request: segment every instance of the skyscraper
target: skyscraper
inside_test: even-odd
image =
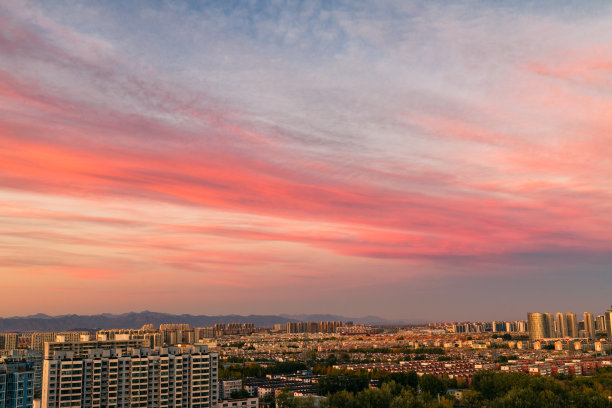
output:
[[[584,316],[584,322],[585,330],[589,339],[595,339],[595,331],[596,333],[595,324],[595,320],[593,314],[585,311]]]
[[[546,330],[548,335],[547,337],[554,338],[552,337],[557,337],[555,326],[554,318],[553,314],[549,313],[544,313],[546,318],[546,322],[547,328]]]
[[[567,322],[564,314],[562,313],[556,313],[557,338],[558,337],[564,338],[568,337],[568,335]]]
[[[575,313],[566,313],[567,328],[568,332],[568,336],[571,338],[577,338],[578,336],[578,329],[577,318]]]
[[[596,318],[596,331],[601,332],[606,332],[605,315],[598,315]]]
[[[606,311],[604,315],[605,317],[605,323],[608,339],[612,340],[612,305],[611,308]]]
[[[549,326],[547,320],[546,314],[542,313],[528,313],[527,316],[529,335],[531,342],[539,339],[551,337],[548,331]]]

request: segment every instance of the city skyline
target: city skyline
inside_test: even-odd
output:
[[[541,310],[599,314],[609,306],[612,283],[612,168],[610,66],[612,5],[601,2],[525,2],[461,1],[449,6],[443,2],[218,2],[18,1],[0,0],[0,274],[3,280],[2,315],[7,316],[116,313],[138,310],[198,314],[330,314],[438,321],[524,320],[526,312]]]

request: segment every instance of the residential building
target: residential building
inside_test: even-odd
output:
[[[606,311],[604,315],[605,316],[604,320],[608,339],[612,340],[612,305],[611,308]]]
[[[250,398],[234,399],[219,401],[218,408],[259,408],[259,399],[256,397],[248,397]]]
[[[33,408],[33,387],[34,371],[32,363],[24,363],[6,364],[0,364],[0,407],[5,408]]]
[[[243,389],[242,379],[220,379],[219,382],[219,399],[230,399],[232,392]]]
[[[16,333],[1,333],[0,336],[0,350],[10,350],[17,349],[18,337],[20,336]]]
[[[564,314],[562,313],[556,313],[556,326],[557,336],[555,337],[564,338],[568,337],[568,330],[567,321]]]
[[[126,350],[98,342],[99,348],[84,348],[78,343],[67,343],[68,347],[46,354],[43,366],[43,379],[42,408],[78,407],[83,408],[143,408],[147,407],[170,408],[208,408],[217,407],[218,355],[209,352],[207,346],[195,345],[161,348],[130,348]]]
[[[596,334],[595,320],[593,314],[585,311],[584,316],[584,329],[589,339],[594,339],[596,338]]]
[[[44,356],[45,360],[54,358],[55,353],[62,351],[69,351],[73,353],[74,358],[80,359],[87,358],[89,354],[89,351],[98,349],[115,350],[119,350],[125,353],[129,349],[144,347],[144,340],[140,339],[136,339],[126,340],[121,339],[117,340],[99,340],[77,341],[64,341],[46,342],[44,348]],[[60,336],[57,337],[62,340]]]
[[[542,313],[528,313],[527,316],[529,336],[531,341],[550,337],[549,326],[547,320],[546,314]]]
[[[553,314],[549,313],[544,313],[546,318],[546,322],[547,328],[546,330],[548,334],[548,337],[553,338],[558,337],[558,336],[555,329],[555,320]]]
[[[0,363],[5,365],[25,363],[30,364],[34,374],[33,377],[32,387],[34,391],[34,399],[41,397],[43,356],[35,351],[27,349],[18,349],[16,350],[5,351],[1,352]],[[0,403],[0,408],[6,408],[1,405]]]
[[[568,337],[573,338],[577,338],[579,337],[578,332],[578,325],[577,318],[575,313],[566,313],[565,315],[566,317],[568,333]]]
[[[606,332],[605,315],[598,315],[596,318],[596,331],[599,332]]]

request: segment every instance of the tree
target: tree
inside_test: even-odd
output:
[[[314,362],[317,360],[318,354],[316,350],[315,349],[311,349],[304,352],[302,357],[305,361],[310,362]]]
[[[356,393],[368,387],[369,383],[369,379],[367,376],[352,374],[343,375],[331,374],[320,378],[317,385],[319,395],[325,395],[343,390],[345,390]]]
[[[356,395],[356,408],[389,408],[389,406],[393,397],[389,391],[375,388],[371,388],[363,390]]]
[[[238,389],[240,390],[235,390],[231,392],[230,397],[232,399],[239,399],[248,398],[249,396],[249,394],[247,390],[245,389]]]
[[[461,404],[467,408],[479,408],[483,407],[484,399],[481,393],[477,391],[467,390],[462,393]]]
[[[423,404],[422,400],[417,399],[413,393],[408,389],[404,389],[404,390],[401,394],[397,396],[391,401],[390,408],[424,408],[424,404]]]
[[[338,361],[336,355],[332,353],[328,355],[326,360],[327,364],[331,366],[336,365]]]
[[[381,380],[384,382],[388,382],[393,381],[404,386],[409,386],[414,389],[418,386],[419,380],[417,373],[413,371],[403,373],[397,372],[389,373]]]
[[[530,388],[514,388],[508,392],[505,396],[495,399],[490,404],[491,408],[540,408],[540,402],[538,399],[538,395]]]
[[[419,385],[420,385],[422,391],[428,393],[432,396],[442,395],[445,394],[447,389],[444,381],[433,375],[425,374],[420,379]]]
[[[317,404],[312,396],[307,396],[305,397],[294,397],[293,407],[296,408],[316,408]]]
[[[292,393],[287,390],[282,390],[281,392],[276,395],[276,407],[279,408],[294,408],[294,404],[295,398]]]
[[[332,394],[328,397],[328,406],[331,408],[355,408],[355,398],[353,393],[343,390],[336,393]]]

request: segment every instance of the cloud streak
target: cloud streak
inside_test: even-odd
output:
[[[351,4],[326,5],[300,2],[280,8],[265,4],[260,8],[214,4],[194,10],[190,4],[81,5],[1,2],[0,17],[0,194],[7,199],[0,209],[0,241],[8,249],[1,259],[0,271],[23,283],[13,272],[59,277],[67,283],[86,280],[134,282],[149,273],[152,288],[161,287],[173,275],[208,280],[210,285],[241,291],[256,287],[258,281],[291,286],[298,275],[326,278],[330,267],[340,277],[350,276],[358,259],[364,264],[352,273],[357,283],[368,285],[368,270],[390,286],[400,278],[410,282],[427,271],[444,277],[471,265],[470,276],[494,276],[509,265],[527,266],[526,254],[549,254],[551,270],[568,261],[555,253],[575,253],[577,259],[593,254],[601,268],[610,252],[612,151],[610,141],[610,62],[602,55],[609,55],[612,33],[605,21],[612,11],[608,7],[569,23],[561,11],[503,8],[481,1],[478,13],[469,1],[450,7],[389,2],[359,10]],[[126,15],[133,20],[133,33],[122,27]]]

